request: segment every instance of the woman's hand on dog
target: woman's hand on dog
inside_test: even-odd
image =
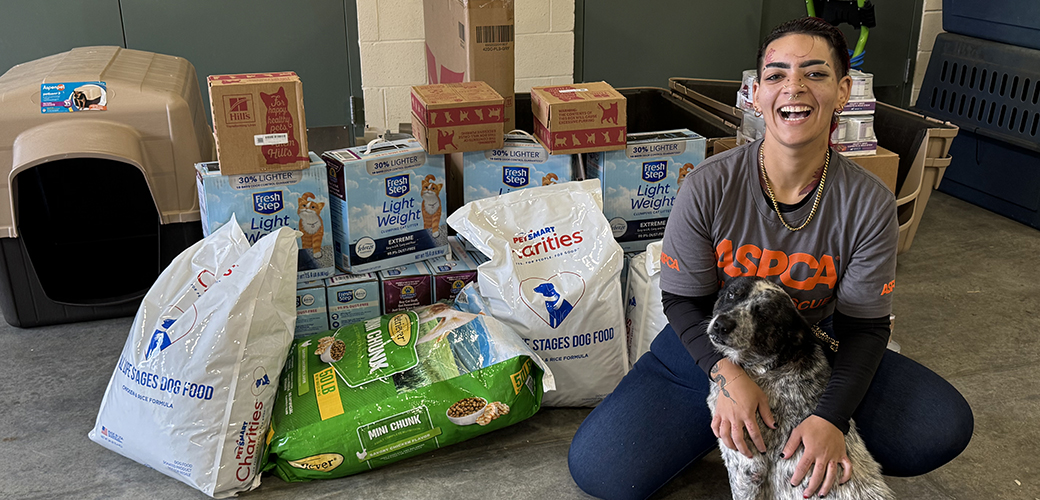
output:
[[[826,420],[816,415],[811,415],[794,429],[783,450],[782,457],[786,459],[792,458],[801,444],[805,449],[795,469],[791,484],[796,487],[801,484],[806,475],[811,472],[809,483],[803,493],[803,498],[809,498],[818,490],[821,497],[827,495],[841,475],[838,484],[846,483],[851,477],[852,464],[847,455],[845,444],[845,437],[841,430]]]
[[[737,451],[749,458],[753,456],[745,439],[745,430],[760,453],[766,453],[766,446],[758,425],[756,414],[761,415],[762,421],[771,428],[775,429],[776,425],[768,404],[768,398],[758,385],[745,374],[744,370],[727,359],[722,359],[713,367],[711,376],[713,381],[719,385],[719,394],[711,426],[715,436],[721,440],[726,447]]]

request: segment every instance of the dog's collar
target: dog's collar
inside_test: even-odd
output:
[[[820,340],[829,346],[829,347],[833,352],[837,352],[839,345],[839,341],[832,338],[825,332],[821,329],[815,323],[811,328],[812,333]]]

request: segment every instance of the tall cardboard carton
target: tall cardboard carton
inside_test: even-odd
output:
[[[504,127],[507,132],[515,127],[514,102],[514,1],[508,0],[424,0],[425,42],[428,84],[485,81],[504,98]]]
[[[222,173],[226,175],[276,171],[301,170],[310,167],[308,152],[302,88],[302,82],[294,72],[208,76],[208,83],[218,159]]]
[[[534,134],[552,154],[572,154],[625,149],[627,129],[627,99],[605,82],[591,82],[570,85],[539,87],[531,88],[531,100],[534,117]]]

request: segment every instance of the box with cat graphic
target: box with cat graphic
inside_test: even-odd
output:
[[[225,175],[275,171],[301,170],[309,167],[308,151],[302,87],[301,81],[294,72],[208,76],[208,83],[217,153],[217,158]]]
[[[445,180],[444,155],[427,154],[414,138],[325,152],[322,156],[326,162],[331,208],[333,238],[336,266],[345,272],[357,274],[381,270],[445,255],[448,251],[444,184]]]
[[[603,194],[603,212],[610,225],[614,237],[626,252],[642,252],[648,242],[663,238],[665,224],[685,176],[705,159],[706,139],[686,128],[666,131],[628,134],[626,148],[618,151],[591,153],[586,155],[586,178],[600,180]]]
[[[485,82],[472,82],[437,84],[412,87],[411,94],[412,118],[412,132],[429,154],[445,154],[470,151],[480,151],[501,147],[503,143],[503,98]]]
[[[552,154],[567,154],[617,150],[625,148],[627,115],[626,98],[604,81],[570,85],[538,87],[531,88],[531,103],[534,116],[534,134]]]
[[[203,232],[207,236],[230,220],[233,213],[251,245],[259,238],[282,227],[289,227],[303,234],[297,238],[299,249],[297,280],[302,282],[327,278],[335,273],[330,200],[324,162],[315,153],[310,153],[309,169],[227,175],[219,162],[196,163],[196,179]]]
[[[577,171],[574,155],[551,155],[538,141],[528,134],[505,134],[503,147],[479,151],[453,154],[448,157],[448,201],[451,211],[473,201],[526,188],[566,182],[581,178],[581,172]],[[472,245],[467,244],[466,250],[476,250]]]

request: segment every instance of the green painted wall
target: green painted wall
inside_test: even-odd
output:
[[[650,2],[633,2],[629,0],[576,0],[575,81],[605,80],[617,87],[643,86],[668,87],[668,77],[676,76],[698,78],[739,80],[742,70],[754,68],[758,44],[774,26],[784,21],[806,15],[805,2],[797,0],[736,0],[724,1],[686,0],[658,0]],[[881,99],[896,105],[906,105],[909,101],[923,0],[874,0],[878,25],[870,31],[864,70],[874,74],[875,91]],[[855,45],[860,32],[847,25],[842,26],[851,47]]]
[[[309,0],[304,3],[273,0],[49,0],[43,1],[8,2],[0,19],[0,74],[16,64],[87,45],[112,45],[184,57],[195,66],[204,97],[208,95],[205,79],[208,75],[247,72],[296,71],[303,82],[308,127],[342,126],[351,124],[350,95],[361,96],[361,86],[355,0]]]

